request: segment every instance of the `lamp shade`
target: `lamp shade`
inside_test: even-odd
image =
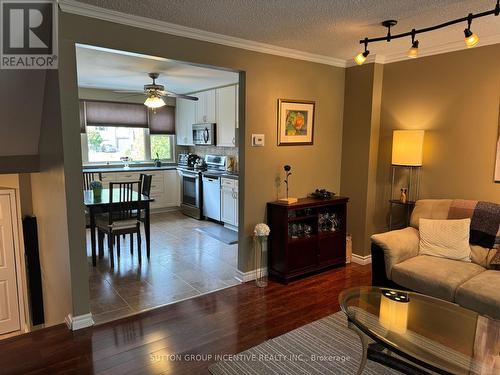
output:
[[[393,133],[392,160],[392,165],[409,166],[422,166],[423,152],[424,130],[395,130]]]

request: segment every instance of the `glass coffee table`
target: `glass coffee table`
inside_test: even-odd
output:
[[[483,316],[455,304],[417,293],[373,287],[357,287],[343,291],[339,297],[342,311],[347,315],[349,328],[353,329],[359,336],[362,344],[363,354],[358,374],[363,372],[367,359],[377,362],[406,374],[500,374],[500,322]]]

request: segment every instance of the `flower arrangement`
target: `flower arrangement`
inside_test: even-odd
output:
[[[101,189],[103,188],[103,186],[101,182],[102,181],[91,181],[89,186],[92,190]]]
[[[102,199],[101,198],[103,186],[101,182],[102,181],[97,181],[93,180],[95,181],[90,182],[89,186],[90,188],[93,192],[93,196],[95,201],[98,202]]]
[[[270,230],[269,226],[263,223],[260,223],[256,225],[254,229],[254,235],[257,237],[265,237],[269,236],[270,232]]]

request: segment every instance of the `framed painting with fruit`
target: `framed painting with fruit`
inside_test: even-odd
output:
[[[278,99],[278,145],[313,145],[314,122],[315,102],[298,100]]]

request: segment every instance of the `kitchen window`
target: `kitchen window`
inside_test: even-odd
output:
[[[111,163],[118,163],[127,157],[131,160],[137,162],[147,162],[157,158],[163,161],[174,162],[174,134],[175,130],[174,113],[174,107],[164,107],[153,112],[149,112],[142,104],[95,101],[80,101],[80,124],[83,162],[88,164]]]
[[[163,161],[170,162],[174,161],[174,135],[162,135],[158,134],[150,135],[148,128],[143,128],[104,126],[87,126],[85,135],[82,138],[83,161],[86,163],[106,163],[121,162],[122,158],[127,157],[136,162],[149,161],[158,158]]]

